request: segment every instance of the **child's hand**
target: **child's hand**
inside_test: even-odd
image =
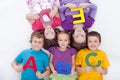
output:
[[[44,78],[44,76],[38,71],[37,70],[36,75],[39,79]]]
[[[57,76],[56,75],[58,74],[57,71],[53,71],[53,75]]]
[[[51,10],[51,13],[50,11],[49,15],[52,19],[56,14],[57,16],[58,11],[58,7],[56,5],[55,7],[54,5],[53,10]]]
[[[21,72],[23,69],[21,65],[18,65],[13,68],[18,72]]]
[[[78,6],[76,4],[66,3],[68,4],[64,5],[64,7],[67,7],[71,9],[72,8],[76,8]]]
[[[71,71],[71,74],[68,76],[73,77],[74,75],[74,71]]]
[[[84,8],[88,7],[92,4],[90,3],[81,3],[80,2],[79,7]]]
[[[99,67],[95,67],[95,70],[99,73],[103,73],[103,69]]]
[[[94,69],[92,68],[94,67],[86,67],[85,72],[89,72]]]
[[[51,13],[50,11],[49,15],[52,19],[56,14],[56,11],[55,10],[51,10]]]

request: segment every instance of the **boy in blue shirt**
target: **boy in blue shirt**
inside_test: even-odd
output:
[[[38,31],[36,31],[32,33],[31,36],[31,41],[30,39],[31,45],[31,49],[27,49],[22,51],[15,59],[12,63],[12,67],[18,72],[21,72],[21,80],[44,80],[44,78],[50,74],[49,61],[49,57],[46,52],[44,52],[42,48],[43,48],[44,44],[44,38],[43,34],[42,34]]]

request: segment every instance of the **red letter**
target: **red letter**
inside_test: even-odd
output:
[[[30,57],[26,63],[23,68],[23,70],[26,70],[28,68],[32,68],[34,71],[35,73],[37,70],[35,60],[33,56],[30,56]],[[30,65],[30,62],[32,62],[32,65]]]

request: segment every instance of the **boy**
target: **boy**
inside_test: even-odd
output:
[[[98,49],[98,48],[100,45],[101,41],[101,37],[99,33],[94,31],[92,31],[88,33],[87,36],[87,46],[88,48],[81,49],[77,54],[76,59],[76,63],[75,61],[76,67],[76,69],[78,73],[78,80],[103,80],[103,75],[106,74],[107,74],[107,69],[110,65],[106,55],[104,51]]]
[[[44,38],[43,34],[42,34],[38,31],[36,31],[32,33],[31,36],[31,41],[30,39],[31,45],[31,49],[27,49],[22,51],[15,59],[12,63],[12,67],[18,72],[21,72],[21,80],[44,80],[44,79],[48,74],[49,76],[50,71],[49,64],[49,56],[42,50],[44,43]]]

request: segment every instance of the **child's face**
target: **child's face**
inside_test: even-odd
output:
[[[86,41],[86,35],[85,31],[81,28],[76,28],[78,29],[75,29],[73,36],[75,42],[80,43],[82,43]]]
[[[91,50],[96,50],[99,46],[100,45],[99,38],[95,36],[89,36],[88,39],[88,48]]]
[[[37,51],[41,49],[42,47],[43,49],[44,39],[42,38],[33,37],[31,44],[31,46],[33,50],[37,50]]]
[[[66,49],[68,46],[70,42],[69,37],[68,35],[63,33],[64,34],[59,34],[58,37],[58,43],[60,48],[62,49]]]
[[[55,38],[55,33],[54,29],[50,26],[49,26],[45,27],[45,29],[44,34],[46,39],[51,39]]]

